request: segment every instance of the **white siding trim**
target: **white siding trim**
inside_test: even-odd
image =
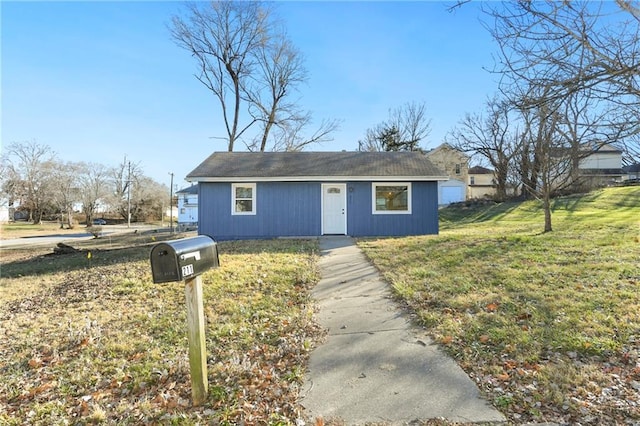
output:
[[[294,176],[268,177],[251,176],[247,177],[187,177],[186,180],[190,182],[236,182],[238,183],[249,182],[338,182],[353,181],[351,182],[370,181],[378,181],[383,179],[387,182],[426,181],[445,181],[449,180],[449,176]]]

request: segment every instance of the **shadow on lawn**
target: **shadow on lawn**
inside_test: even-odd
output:
[[[15,278],[41,275],[85,269],[90,269],[95,267],[134,262],[149,258],[151,247],[137,247],[113,249],[83,249],[73,253],[36,255],[27,259],[2,264],[2,271],[0,275],[4,278]]]
[[[519,207],[522,203],[519,201],[509,201],[492,205],[488,207],[486,205],[468,206],[464,204],[454,205],[441,209],[439,213],[440,217],[444,222],[467,223],[483,222],[488,221],[497,220],[507,215]]]
[[[152,247],[161,240],[126,247],[110,248],[106,243],[100,247],[98,240],[91,240],[89,245],[75,247],[79,250],[73,253],[61,254],[35,254],[31,257],[12,262],[2,263],[0,277],[5,278],[13,278],[42,275],[119,264],[144,261],[149,262],[150,254]],[[275,240],[259,240],[227,241],[218,243],[218,254],[258,254],[267,252],[272,253],[319,253],[317,240],[309,239],[277,239]]]
[[[563,212],[572,223],[585,223],[591,225],[602,224],[613,225],[617,222],[628,223],[629,219],[634,217],[640,206],[640,189],[633,191],[610,191],[560,197],[553,200],[552,208],[553,214]]]

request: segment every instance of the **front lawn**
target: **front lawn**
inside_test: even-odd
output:
[[[124,242],[106,238],[79,243],[83,251],[73,254],[53,256],[39,251],[3,251],[0,287],[0,425],[105,424],[290,424],[303,415],[297,399],[309,353],[322,333],[314,322],[309,290],[319,279],[316,263],[317,242],[296,240],[223,243],[219,245],[221,267],[203,274],[208,362],[209,398],[205,406],[192,408],[187,352],[185,295],[183,283],[152,284],[148,254],[156,236],[142,235],[135,247],[119,248]]]
[[[0,270],[0,424],[294,424],[305,415],[297,397],[310,352],[323,336],[314,320],[309,291],[318,281],[317,241],[291,240],[220,243],[220,268],[203,274],[210,397],[204,406],[192,408],[187,353],[184,289],[182,283],[152,284],[148,258],[151,246],[169,234],[139,233],[77,242],[78,253],[54,256],[39,250],[2,250]],[[359,244],[434,338],[465,369],[489,400],[515,424],[549,421],[574,424],[636,424],[640,422],[640,188],[628,187],[555,200],[554,232],[542,234],[542,211],[535,202],[463,207],[441,210],[441,236],[360,240]],[[441,419],[420,424],[447,424]]]
[[[543,234],[542,211],[537,202],[507,203],[485,207],[460,207],[441,210],[441,235],[393,239],[361,240],[359,244],[393,286],[399,298],[403,300],[446,351],[454,357],[492,402],[517,424],[529,421],[590,424],[638,424],[640,416],[640,187],[609,189],[586,195],[557,199],[554,204],[554,232]]]

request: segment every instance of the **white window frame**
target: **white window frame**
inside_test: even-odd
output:
[[[372,214],[412,214],[412,189],[411,182],[372,182]],[[377,210],[377,205],[376,194],[378,186],[407,186],[407,210]]]
[[[256,183],[232,183],[231,188],[231,215],[256,215],[256,206],[257,198],[256,187]],[[252,210],[239,212],[235,210],[236,204],[236,188],[252,188]]]

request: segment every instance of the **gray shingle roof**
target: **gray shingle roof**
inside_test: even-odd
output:
[[[468,174],[493,174],[493,170],[480,166],[475,166],[473,167],[468,169]]]
[[[357,180],[383,179],[396,180],[447,180],[446,174],[434,166],[423,153],[418,152],[241,152],[215,152],[187,175],[187,180],[193,181],[272,180],[286,180],[291,181],[352,179]]]
[[[191,185],[190,187],[184,188],[178,191],[176,191],[176,194],[198,194],[198,186],[196,185]]]

